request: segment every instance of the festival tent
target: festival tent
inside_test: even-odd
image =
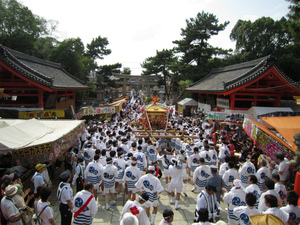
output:
[[[260,123],[253,120],[245,116],[243,124],[243,128],[252,140],[254,140],[254,144],[266,154],[270,156],[274,161],[278,162],[278,161],[275,156],[276,152],[283,152],[286,158],[290,160],[294,157],[295,153],[295,149],[289,144],[279,137],[265,126]]]
[[[198,102],[191,98],[186,98],[178,102],[178,111],[179,113],[183,113],[185,109],[187,109],[196,108],[196,110],[198,106]]]
[[[271,127],[275,129],[293,148],[294,150],[298,147],[293,143],[294,139],[293,137],[295,133],[299,133],[300,131],[300,116],[294,116],[292,117],[262,117],[262,124],[268,126],[266,127]]]
[[[58,157],[60,153],[65,151],[72,147],[82,134],[84,130],[85,125],[83,120],[39,120],[35,119],[25,120],[18,120],[0,119],[0,154],[12,153],[13,159],[17,165],[30,165],[47,161],[53,161]]]

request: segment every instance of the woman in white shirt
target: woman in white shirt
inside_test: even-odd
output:
[[[37,210],[36,214],[39,215],[42,220],[42,221],[41,225],[56,225],[56,223],[54,220],[53,215],[53,211],[48,200],[51,195],[52,192],[50,188],[48,187],[43,187],[40,192],[41,194],[41,199],[38,201],[37,206]]]

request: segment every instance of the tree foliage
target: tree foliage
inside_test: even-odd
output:
[[[231,40],[236,41],[236,50],[243,55],[245,55],[246,60],[250,60],[268,55],[275,52],[279,49],[283,48],[290,44],[292,40],[292,34],[284,27],[287,27],[287,21],[283,16],[280,21],[275,21],[269,17],[262,17],[253,22],[240,20],[238,21],[231,32],[230,36]]]
[[[291,31],[293,35],[293,39],[295,42],[299,42],[300,40],[300,1],[298,0],[286,0],[288,1],[292,4],[289,7],[290,11],[288,15],[289,20],[288,22],[288,26]]]
[[[30,54],[34,46],[34,42],[43,35],[47,34],[47,22],[46,20],[35,15],[26,7],[19,3],[15,0],[0,0],[0,43],[3,45],[11,48],[25,53]]]
[[[88,46],[87,47],[86,56],[91,58],[95,60],[96,58],[101,59],[105,58],[103,56],[111,54],[111,50],[109,49],[107,49],[107,47],[109,43],[107,38],[105,37],[98,36],[98,37],[92,39],[91,43],[86,45]]]

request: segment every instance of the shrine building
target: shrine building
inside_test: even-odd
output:
[[[88,90],[89,87],[87,86],[81,81],[64,70],[61,64],[44,60],[13,50],[2,45],[0,45],[0,88],[3,89],[5,94],[11,97],[5,97],[0,99],[0,109],[14,109],[18,110],[25,109],[35,110],[54,109],[70,109],[71,105],[75,110],[75,91],[80,90]]]
[[[206,76],[185,89],[186,92],[197,93],[198,95],[199,102],[211,105],[213,111],[221,111],[225,109],[234,110],[247,110],[253,106],[276,107],[280,107],[281,103],[281,100],[293,100],[293,96],[300,96],[300,85],[289,78],[276,66],[274,58],[270,55],[265,57],[250,61],[225,67],[212,69],[212,71]]]

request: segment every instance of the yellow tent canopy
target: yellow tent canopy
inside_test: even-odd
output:
[[[293,137],[295,133],[299,133],[300,131],[300,116],[294,116],[292,117],[262,117],[261,119],[270,126],[276,129],[280,134],[287,142],[293,146],[294,150],[294,152],[297,147],[294,143],[294,139]]]

